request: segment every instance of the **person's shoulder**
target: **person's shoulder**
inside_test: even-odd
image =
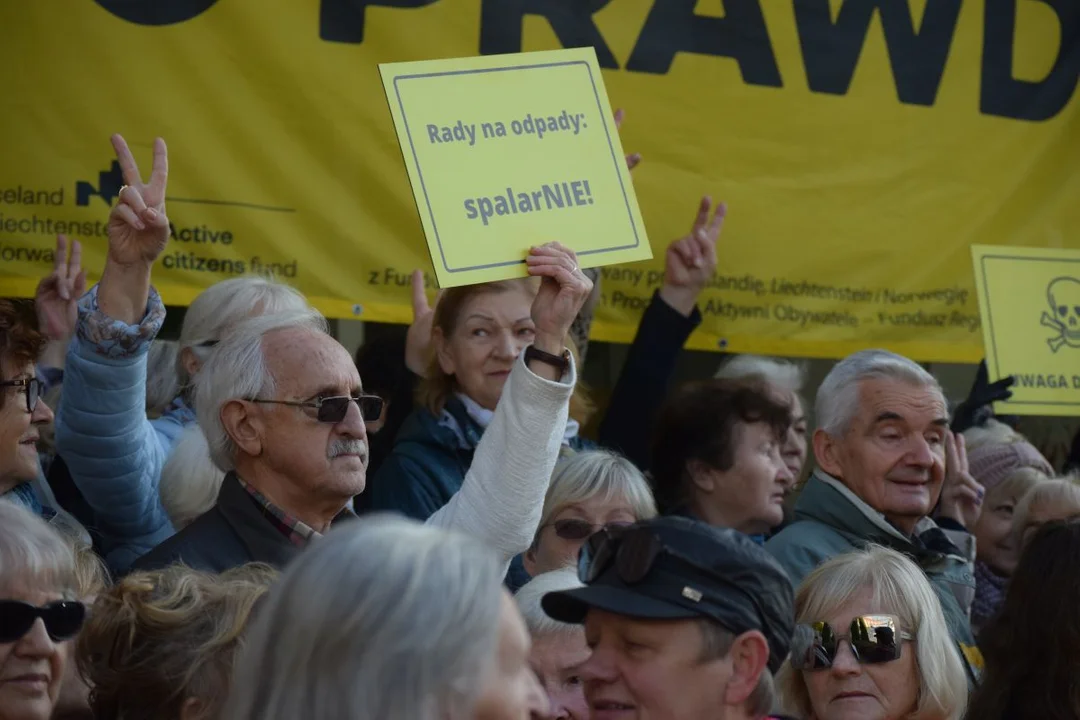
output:
[[[135,561],[132,566],[132,570],[155,570],[179,562],[195,569],[218,572],[228,569],[219,561],[230,554],[229,546],[235,544],[234,534],[215,506],[181,530]]]

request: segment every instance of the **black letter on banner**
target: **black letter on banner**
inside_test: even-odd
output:
[[[738,62],[743,80],[747,84],[775,87],[782,87],[782,80],[773,51],[759,0],[724,0],[725,15],[721,18],[699,16],[694,13],[696,0],[655,0],[652,8],[628,62],[627,69],[642,72],[662,74],[669,72],[676,53],[685,52],[734,58]]]
[[[95,3],[111,14],[131,23],[148,26],[163,26],[184,22],[199,16],[215,4],[218,0],[94,0]]]
[[[1050,6],[1057,16],[1061,27],[1059,51],[1054,65],[1046,78],[1036,83],[1014,79],[1012,72],[1017,4],[1016,0],[986,0],[985,10],[980,109],[982,113],[1030,121],[1041,121],[1055,117],[1070,101],[1080,77],[1080,5],[1074,0],[1039,0]]]
[[[438,0],[322,0],[320,8],[320,23],[319,28],[320,38],[327,41],[357,44],[362,43],[364,34],[365,10],[367,6],[379,6],[401,8],[419,8],[433,3]]]
[[[611,0],[483,0],[481,9],[480,54],[485,55],[522,52],[522,26],[525,15],[537,15],[547,19],[561,44],[566,48],[592,46],[595,50],[599,65],[605,68],[618,69],[619,65],[592,18],[593,14],[608,4]]]
[[[811,91],[842,95],[848,92],[875,8],[879,11],[899,99],[902,103],[929,106],[934,104],[957,23],[962,0],[927,0],[920,30],[916,33],[908,0],[846,0],[840,9],[836,22],[832,23],[829,0],[795,0],[795,16]]]

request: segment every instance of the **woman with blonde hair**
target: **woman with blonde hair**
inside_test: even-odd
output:
[[[1072,474],[1064,477],[1050,479],[1031,488],[1019,503],[1016,509],[1012,530],[1020,546],[1021,550],[1027,546],[1040,527],[1051,522],[1070,520],[1080,518],[1080,475]]]
[[[524,556],[524,568],[531,577],[572,565],[576,562],[581,546],[589,536],[605,527],[616,525],[628,525],[654,517],[657,513],[649,485],[641,471],[625,457],[602,449],[572,454],[557,465],[545,499],[540,522],[534,541]]]
[[[79,670],[91,687],[91,706],[97,718],[104,720],[206,720],[216,718],[227,693],[233,657],[257,601],[266,593],[276,574],[270,567],[251,564],[215,576],[178,565],[158,571],[132,573],[96,599],[90,618],[76,642]]]
[[[952,642],[938,598],[923,572],[908,558],[893,550],[875,546],[841,556],[822,564],[807,577],[796,593],[796,631],[789,659],[784,663],[777,680],[788,712],[812,720],[959,720],[965,712],[968,685],[957,646]]]

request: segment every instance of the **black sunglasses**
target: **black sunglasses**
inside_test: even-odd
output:
[[[857,661],[861,664],[882,664],[900,659],[902,642],[914,639],[912,635],[899,629],[899,619],[891,615],[867,615],[856,617],[851,621],[847,634],[841,635],[827,622],[797,625],[791,649],[790,659],[792,668],[798,670],[818,670],[830,668],[835,660],[841,642],[848,642]]]
[[[48,634],[54,641],[68,640],[78,634],[86,615],[86,608],[82,603],[74,601],[57,601],[39,607],[24,602],[12,600],[0,600],[0,644],[13,643],[28,634],[37,618],[41,618]]]
[[[29,378],[0,382],[0,387],[11,387],[24,388],[27,412],[33,413],[42,394],[42,383],[36,378]]]
[[[592,583],[613,564],[621,581],[631,586],[642,581],[654,566],[657,559],[663,555],[674,557],[703,572],[709,572],[693,560],[667,546],[651,528],[615,525],[605,527],[587,538],[580,552],[578,564],[578,574],[580,581],[586,584]]]
[[[599,525],[592,524],[585,520],[576,518],[566,518],[549,523],[541,527],[541,531],[548,527],[552,527],[559,538],[573,541],[584,540],[600,530],[606,528],[628,527],[633,523],[627,522],[615,522]]]
[[[360,395],[356,396],[340,396],[321,398],[304,402],[251,398],[250,402],[269,404],[277,404],[305,408],[311,408],[316,410],[316,417],[319,422],[336,423],[341,422],[347,414],[350,402],[356,402],[364,422],[373,422],[379,419],[383,410],[384,401],[381,397],[373,395]]]

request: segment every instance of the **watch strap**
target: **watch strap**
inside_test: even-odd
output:
[[[556,367],[562,373],[566,373],[570,366],[570,351],[565,349],[561,355],[556,355],[548,353],[538,349],[534,346],[530,345],[525,350],[525,357],[524,359],[526,364],[534,360]]]

